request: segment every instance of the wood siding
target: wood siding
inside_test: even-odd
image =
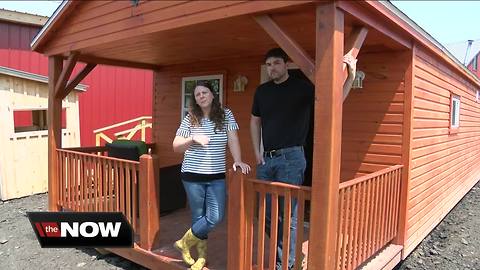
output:
[[[14,111],[26,110],[32,116],[31,109],[47,109],[48,103],[48,84],[11,76],[0,74],[0,150],[0,155],[0,200],[6,200],[26,196],[47,191],[48,175],[47,168],[47,160],[48,130],[40,130],[20,132],[15,132]],[[79,116],[79,99],[77,91],[73,91],[63,101],[62,106],[65,110],[67,125],[61,132],[63,147],[76,147],[80,145]]]
[[[401,164],[402,146],[404,79],[410,58],[408,53],[402,52],[395,53],[376,53],[360,55],[359,68],[367,73],[363,89],[353,89],[344,104],[343,136],[342,145],[342,180],[346,181],[365,174],[370,173],[395,165]],[[244,60],[235,59],[197,63],[193,65],[177,65],[165,68],[155,73],[155,92],[153,109],[156,150],[159,156],[161,167],[180,163],[183,155],[173,153],[172,142],[180,122],[181,100],[181,79],[185,76],[216,74],[220,72],[225,72],[226,91],[224,90],[224,104],[232,110],[240,126],[240,137],[243,157],[250,165],[254,165],[254,157],[252,151],[249,130],[250,111],[254,92],[260,81],[260,66],[262,62],[262,56]],[[249,81],[244,92],[233,92],[233,82],[238,74],[245,75]]]
[[[480,175],[480,167],[477,162],[480,157],[480,146],[477,142],[480,138],[480,104],[475,101],[475,94],[478,87],[471,84],[462,77],[455,73],[445,64],[426,52],[425,48],[419,47],[415,56],[414,67],[413,92],[412,155],[407,211],[407,230],[405,247],[403,257],[407,256],[420,242],[445,216],[479,179]],[[451,93],[459,95],[461,100],[460,111],[460,127],[457,134],[449,134],[450,102]]]
[[[343,119],[342,152],[341,180],[345,181],[395,165],[402,164],[402,144],[404,101],[404,78],[410,60],[408,52],[390,52],[386,53],[377,53],[363,54],[359,55],[358,69],[366,73],[362,89],[352,89],[344,104]]]
[[[49,40],[44,53],[48,55],[59,53],[69,50],[77,50],[101,44],[107,41],[118,41],[124,39],[190,25],[267,10],[301,4],[310,1],[279,1],[275,2],[267,1],[210,1],[206,2],[190,1],[141,1],[136,7],[129,1],[89,1],[74,7],[75,11],[70,17],[68,21],[63,22],[61,27],[56,28],[55,39]]]

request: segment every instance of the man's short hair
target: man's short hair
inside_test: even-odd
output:
[[[266,54],[264,58],[264,61],[271,57],[281,58],[284,60],[285,64],[288,60],[289,59],[288,56],[283,49],[277,47],[277,48],[270,49]]]

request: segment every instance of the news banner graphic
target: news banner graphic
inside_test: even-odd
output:
[[[42,248],[57,247],[133,247],[133,231],[131,226],[122,213],[118,212],[84,212],[80,213],[68,212],[27,212],[27,214],[33,229]]]

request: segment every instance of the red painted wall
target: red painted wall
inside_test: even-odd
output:
[[[145,115],[152,115],[152,101],[153,73],[150,71],[107,66],[97,66],[81,83],[88,86],[87,91],[80,94],[79,104],[80,108],[80,129],[82,146],[95,146],[95,138],[93,130]],[[48,58],[30,50],[31,41],[40,29],[40,27],[31,26],[0,21],[0,65],[11,68],[47,76],[48,72]],[[147,131],[147,141],[151,141],[151,130]],[[77,65],[73,75],[84,66]]]
[[[480,78],[480,51],[475,57],[477,60],[477,68],[475,71],[473,68],[473,64],[472,66],[473,60],[472,58],[472,60],[468,66],[466,67],[470,70],[476,75]]]

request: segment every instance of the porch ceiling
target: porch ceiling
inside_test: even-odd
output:
[[[217,59],[239,57],[245,57],[263,55],[269,48],[278,46],[256,22],[250,15],[246,15],[165,31],[148,34],[129,39],[101,44],[79,50],[85,61],[94,62],[98,58],[161,66]],[[313,5],[304,5],[304,6],[286,8],[275,13],[272,17],[277,24],[308,52],[313,59],[315,50],[315,9]],[[401,50],[402,46],[383,34],[371,29],[362,48],[362,52]],[[353,26],[362,24],[352,17],[345,15],[345,35],[348,36]]]

